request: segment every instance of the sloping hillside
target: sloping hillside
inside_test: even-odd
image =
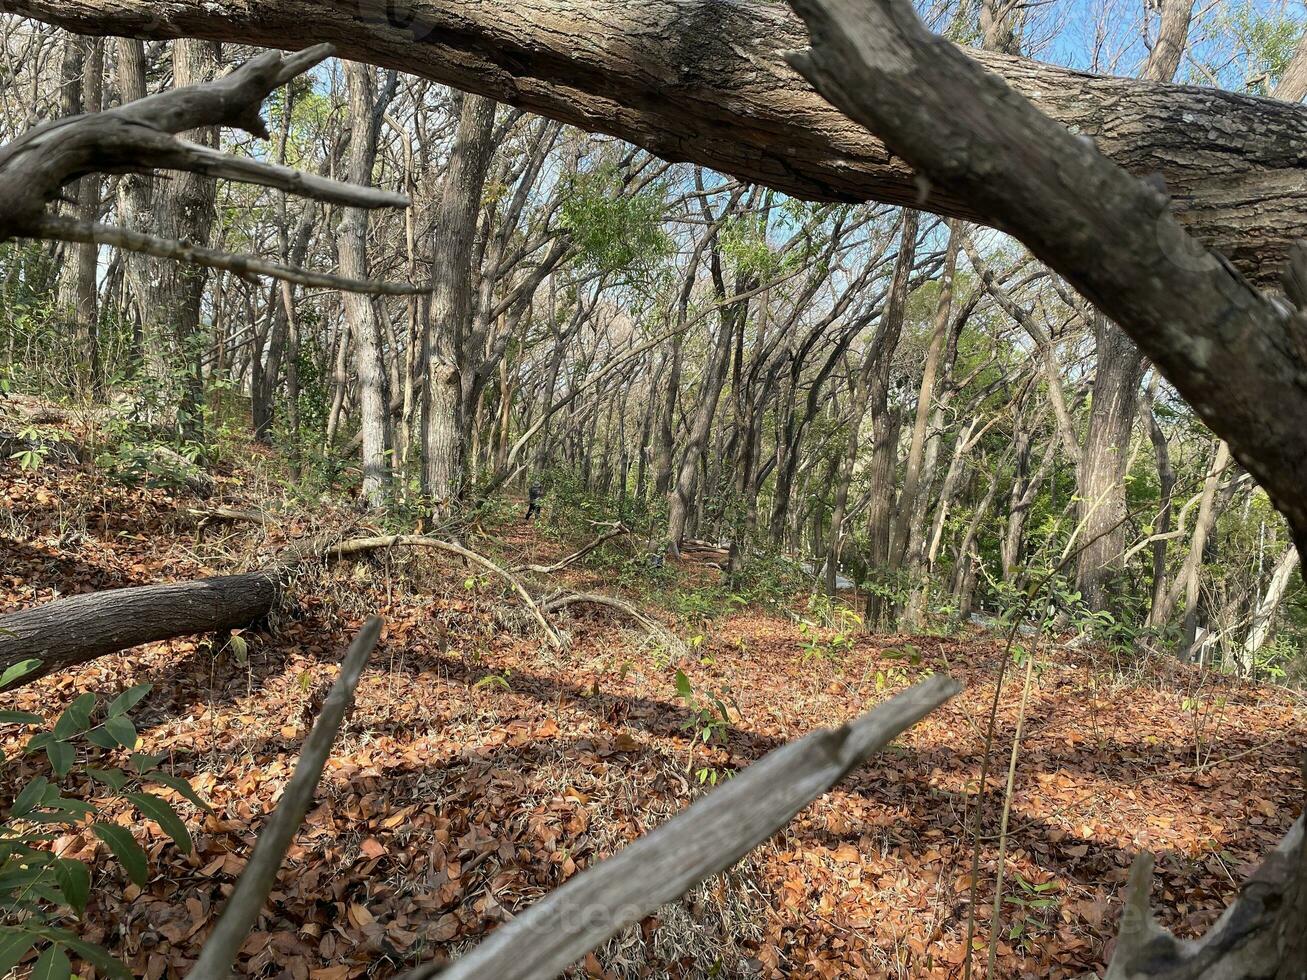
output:
[[[1294,818],[1303,795],[1296,757],[1307,733],[1299,697],[1284,690],[1235,684],[1170,663],[1023,641],[1016,656],[993,634],[871,637],[802,602],[740,604],[703,564],[656,570],[618,539],[555,576],[572,587],[626,597],[687,645],[674,648],[616,609],[573,604],[552,617],[569,642],[561,654],[548,647],[502,583],[451,558],[392,550],[360,562],[302,568],[275,620],[233,637],[198,637],[134,650],[12,692],[6,705],[54,718],[79,693],[153,685],[137,714],[141,750],[159,754],[213,806],[207,814],[176,796],[195,843],[187,855],[153,822],[138,831],[151,859],[147,886],[132,885],[96,836],[75,832],[52,842],[62,855],[91,858],[96,880],[123,878],[120,888],[94,891],[83,924],[69,922],[148,978],[185,975],[280,791],[352,630],[373,611],[388,622],[313,808],[239,965],[246,976],[361,977],[381,955],[392,973],[435,950],[453,954],[599,857],[610,853],[786,739],[843,721],[931,670],[953,672],[968,688],[743,863],[584,961],[593,977],[946,977],[960,975],[971,895],[972,822],[993,686],[1006,664],[981,834],[976,941],[982,974],[998,856],[1002,795],[1028,655],[1035,657],[1006,840],[1007,874],[998,953],[1002,976],[1069,977],[1100,969],[1109,953],[1128,865],[1140,847],[1159,852],[1155,901],[1166,924],[1186,935],[1203,931]],[[344,508],[296,509],[252,451],[206,501],[188,491],[127,487],[90,468],[52,458],[32,472],[9,460],[0,469],[0,601],[7,612],[67,594],[253,567],[295,539],[335,525],[342,534],[362,528]],[[485,516],[463,542],[508,566],[550,563],[582,543],[575,516],[553,511],[529,525],[510,501]],[[0,726],[4,802],[49,767],[43,755],[22,755],[19,729]],[[214,516],[215,500],[266,514],[263,523]],[[101,786],[71,781],[69,795],[95,796]]]

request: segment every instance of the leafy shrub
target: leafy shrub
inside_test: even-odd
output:
[[[43,727],[25,742],[23,755],[44,752],[51,774],[33,777],[16,795],[0,827],[0,906],[7,924],[0,926],[0,976],[8,973],[36,947],[41,949],[32,976],[60,980],[71,976],[70,951],[107,975],[130,978],[130,972],[99,946],[85,941],[63,925],[69,914],[82,917],[93,889],[92,872],[83,861],[59,856],[50,845],[74,828],[89,828],[116,857],[132,881],[143,888],[148,883],[148,858],[129,828],[105,818],[97,805],[66,795],[62,786],[73,775],[84,775],[105,787],[110,795],[132,805],[141,815],[158,823],[184,852],[193,846],[185,824],[167,801],[144,788],[150,783],[169,787],[202,808],[206,806],[187,781],[158,769],[164,757],[135,751],[139,740],[130,712],[150,691],[150,684],[129,688],[103,706],[95,693],[81,694],[48,729],[41,716],[21,711],[0,711],[0,725]],[[33,670],[37,661],[28,661],[10,668],[0,679],[3,685]],[[90,764],[126,752],[126,767]]]

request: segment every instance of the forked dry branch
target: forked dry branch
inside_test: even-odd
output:
[[[185,171],[268,187],[341,206],[369,209],[409,207],[405,195],[333,180],[252,158],[229,154],[186,140],[179,134],[209,126],[235,127],[265,139],[270,135],[258,111],[268,94],[335,54],[334,46],[321,44],[292,55],[269,51],[252,59],[228,75],[208,83],[172,89],[110,110],[57,120],[31,130],[0,150],[0,240],[27,238],[98,244],[226,270],[242,276],[265,276],[311,286],[382,295],[417,295],[428,288],[411,284],[373,282],[316,272],[106,225],[47,213],[65,186],[90,173],[150,173],[159,169]]]

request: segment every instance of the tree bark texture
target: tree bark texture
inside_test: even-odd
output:
[[[31,659],[42,661],[36,670],[11,683],[10,687],[135,646],[194,634],[243,627],[270,613],[280,588],[276,574],[251,573],[175,583],[101,591],[56,600],[0,617],[0,672],[11,665]]]
[[[616,5],[587,0],[273,0],[217,4],[207,0],[2,0],[0,8],[86,33],[155,38],[196,37],[292,49],[327,40],[337,45],[341,56],[397,68],[583,127],[619,136],[670,160],[688,160],[807,199],[887,201],[973,221],[993,223],[964,193],[918,183],[911,168],[881,141],[831,107],[784,61],[783,53],[807,47],[807,33],[786,5],[739,0],[638,0]],[[1250,277],[1271,278],[1294,241],[1307,236],[1307,181],[1300,149],[1307,137],[1307,113],[1296,105],[1209,89],[1097,76],[998,53],[967,51],[1068,130],[1093,139],[1104,154],[1135,175],[1161,174],[1187,229]]]
[[[433,291],[423,423],[425,452],[424,483],[426,491],[440,511],[448,508],[464,488],[467,479],[469,419],[464,418],[464,365],[481,353],[464,350],[472,313],[474,244],[483,191],[491,158],[496,102],[479,96],[463,97],[455,139],[434,224],[432,239],[432,269]]]
[[[363,497],[369,507],[378,508],[383,505],[391,481],[388,448],[388,400],[385,388],[385,372],[382,360],[383,338],[379,314],[373,297],[346,292],[342,297],[345,314],[355,341],[355,370],[359,385],[360,431],[362,437]],[[381,116],[390,97],[379,103],[375,68],[351,61],[346,67],[351,125],[349,160],[349,179],[353,184],[371,185],[377,153]],[[368,213],[362,208],[349,208],[344,210],[338,248],[341,274],[352,278],[368,279]]]

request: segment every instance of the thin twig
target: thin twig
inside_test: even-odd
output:
[[[430,286],[356,279],[312,271],[250,256],[224,252],[184,241],[156,236],[102,223],[85,221],[66,216],[46,215],[37,220],[28,237],[46,240],[65,241],[116,247],[124,250],[231,272],[242,278],[262,276],[310,287],[373,295],[394,296],[422,295],[430,291]]]

